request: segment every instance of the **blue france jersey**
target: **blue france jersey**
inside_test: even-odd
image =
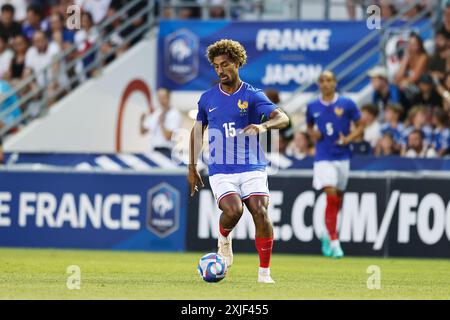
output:
[[[224,173],[228,174],[252,171],[264,171],[266,167],[267,162],[260,147],[258,136],[247,136],[239,133],[240,131],[250,124],[260,124],[263,118],[269,119],[270,115],[277,107],[266,96],[260,89],[254,88],[247,83],[243,82],[238,90],[231,95],[225,92],[221,88],[219,83],[204,93],[201,97],[198,103],[198,109],[197,120],[202,122],[203,125],[208,125],[209,145],[209,158],[208,163],[209,175]]]
[[[433,134],[433,141],[432,145],[436,151],[447,150],[450,148],[450,129],[448,128],[441,129],[439,128],[435,128]]]
[[[322,136],[316,145],[315,161],[329,160],[345,160],[350,158],[351,152],[349,145],[345,146],[341,146],[337,144],[339,137],[339,132],[346,136],[350,133],[350,126],[352,121],[355,122],[360,119],[360,112],[355,103],[350,99],[336,94],[334,101],[328,104],[319,99],[313,101],[307,105],[306,120],[309,125],[316,125]]]

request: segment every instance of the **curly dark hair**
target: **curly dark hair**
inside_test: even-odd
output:
[[[233,40],[227,39],[223,39],[214,43],[207,48],[206,56],[209,62],[212,64],[215,57],[222,55],[226,55],[234,62],[238,64],[238,67],[242,67],[246,63],[247,59],[247,55],[244,47],[238,42]]]

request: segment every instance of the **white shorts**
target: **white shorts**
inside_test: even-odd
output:
[[[245,200],[252,196],[260,195],[261,196],[269,196],[267,173],[264,171],[248,171],[250,172],[245,172],[233,174],[216,174],[209,177],[209,181],[213,193],[218,205],[222,198],[230,194],[238,194],[242,200]]]
[[[350,169],[350,160],[339,160],[337,161],[320,161],[314,162],[313,171],[313,187],[317,190],[321,190],[325,187],[329,186],[334,187],[343,192],[346,189],[348,181]]]

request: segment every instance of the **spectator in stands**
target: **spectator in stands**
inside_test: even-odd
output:
[[[212,19],[223,19],[225,18],[225,14],[224,1],[222,0],[213,0],[210,2],[211,6],[209,10],[209,17]]]
[[[414,105],[421,105],[429,109],[438,108],[442,107],[442,97],[438,93],[434,85],[432,77],[428,74],[423,74],[420,79],[418,83],[418,87],[420,91],[413,97],[411,104]]]
[[[141,118],[140,127],[141,134],[145,134],[149,133],[149,138],[150,142],[149,145],[150,151],[160,151],[168,157],[171,156],[172,149],[174,145],[172,139],[176,130],[181,126],[181,115],[177,110],[171,107],[170,98],[171,92],[165,88],[160,88],[157,92],[158,100],[161,108],[155,111],[151,114],[143,114]]]
[[[66,28],[64,22],[64,16],[59,13],[53,13],[50,17],[50,22],[49,39],[54,42],[55,42],[59,45],[60,49],[65,50],[71,46],[74,42],[74,32]]]
[[[28,48],[28,42],[24,35],[17,35],[13,40],[12,44],[13,52],[13,57],[9,65],[8,71],[5,75],[5,79],[14,87],[18,84],[17,83],[23,80],[25,76],[25,61],[26,55]],[[20,95],[24,92],[20,92],[18,94]]]
[[[107,25],[105,33],[107,34],[111,34],[111,36],[107,42],[102,45],[101,49],[101,53],[106,57],[105,62],[108,63],[115,59],[116,57],[121,55],[127,50],[128,46],[125,42],[126,37],[129,35],[132,30],[130,28],[126,28],[118,32],[118,28],[120,28],[122,21],[120,17],[119,17]],[[111,8],[108,12],[108,19],[118,13],[115,8]]]
[[[13,106],[18,102],[18,98],[13,89],[9,84],[9,83],[4,80],[0,80],[0,114],[2,115],[0,119],[0,130],[6,126],[10,126],[10,132],[16,125],[18,120],[21,116],[21,111],[19,106]]]
[[[8,47],[8,39],[6,35],[4,34],[0,34],[0,79],[6,78],[5,77],[14,54],[13,53]]]
[[[57,43],[53,42],[49,43],[47,35],[42,31],[36,31],[33,36],[33,46],[27,51],[25,59],[25,75],[26,77],[34,73],[36,76],[36,84],[38,88],[47,90],[49,97],[53,96],[58,87],[58,84],[66,82],[61,78],[65,75],[60,72],[60,64],[55,64],[50,68],[48,68],[59,53],[60,49]],[[52,104],[53,100],[49,100],[49,104]]]
[[[364,130],[364,140],[368,142],[374,149],[377,143],[381,137],[381,125],[379,121],[377,121],[378,115],[379,114],[378,109],[375,105],[371,104],[367,104],[362,106],[360,110],[361,112],[361,120],[365,123]]]
[[[369,75],[371,81],[371,85],[373,89],[372,102],[377,108],[382,118],[386,106],[390,104],[400,104],[402,101],[400,92],[396,86],[388,82],[388,77],[386,68],[381,66],[376,66],[368,72],[368,77]]]
[[[385,132],[376,147],[373,153],[377,156],[389,156],[398,155],[399,153],[397,146],[397,145],[391,132]]]
[[[385,108],[384,118],[384,122],[381,126],[381,135],[385,136],[385,133],[390,133],[394,140],[395,144],[395,148],[399,150],[402,142],[402,133],[404,129],[403,125],[400,121],[401,113],[402,115],[403,110],[402,106],[398,104],[390,104]]]
[[[351,150],[353,155],[368,155],[372,154],[373,151],[370,143],[364,140],[364,132],[363,132],[358,136],[356,136],[349,146]]]
[[[446,73],[443,79],[442,83],[436,78],[434,78],[436,86],[437,91],[442,98],[443,100],[443,104],[444,110],[446,110],[450,115],[450,72],[449,72],[447,73]]]
[[[444,34],[445,34],[447,39],[450,39],[450,4],[448,1],[443,11],[442,23],[438,31],[443,33]]]
[[[22,28],[20,24],[14,20],[15,11],[14,7],[10,4],[5,4],[1,7],[0,22],[0,35],[5,35],[8,42],[14,37],[22,33]]]
[[[285,154],[289,145],[294,137],[294,131],[290,117],[288,126],[280,130],[279,131],[278,152],[282,154]],[[269,100],[277,106],[280,102],[279,91],[275,89],[269,88],[264,91]],[[272,135],[268,134],[268,148],[271,152],[271,136]]]
[[[438,108],[434,110],[432,118],[432,123],[434,127],[433,134],[433,139],[432,146],[439,156],[442,156],[450,152],[450,129],[449,125],[450,125],[448,113],[447,113],[442,109]]]
[[[419,90],[417,84],[420,78],[426,71],[428,56],[425,50],[421,37],[415,33],[411,33],[409,37],[407,50],[401,60],[399,69],[394,79],[394,84],[398,85],[400,89],[405,95],[409,102],[413,97]]]
[[[96,25],[102,22],[107,15],[108,9],[110,8],[111,0],[75,0],[75,4],[80,6],[83,10],[83,11],[88,12],[91,14],[93,22]]]
[[[431,147],[424,143],[424,135],[423,130],[415,129],[409,133],[407,141],[407,146],[404,152],[402,152],[402,156],[413,158],[435,158],[437,155],[436,151]]]
[[[93,21],[92,16],[89,12],[83,12],[81,16],[81,29],[76,32],[74,40],[77,47],[77,54],[81,56],[85,55],[95,44],[99,36],[98,30],[94,25]],[[89,54],[83,59],[81,63],[77,65],[77,73],[81,75],[83,78],[90,77],[94,70],[89,70],[86,73],[85,69],[88,68],[91,63],[93,63],[96,57],[96,52],[95,50],[90,54]]]
[[[190,6],[182,7],[179,10],[179,14],[178,12],[179,19],[196,19],[201,17],[201,6],[198,0],[184,0],[180,1],[183,2],[187,4],[190,4]]]
[[[435,34],[434,41],[434,53],[430,58],[428,64],[428,69],[431,75],[438,78],[440,80],[442,80],[447,70],[450,71],[450,38],[447,38],[443,31],[439,31]]]
[[[308,156],[314,156],[314,148],[313,143],[311,138],[307,132],[297,131],[294,135],[293,141],[288,146],[286,151],[286,155],[301,160]]]
[[[398,10],[397,9],[394,3],[390,0],[381,0],[379,4],[379,5],[381,9],[381,18],[385,20],[387,20],[392,18],[397,15]]]
[[[32,3],[27,9],[27,17],[25,21],[22,26],[22,32],[27,38],[30,42],[32,40],[35,32],[41,30],[39,31],[47,32],[49,28],[48,23],[44,18],[44,14],[43,11],[42,6],[36,3]]]
[[[427,146],[431,145],[433,132],[432,127],[428,123],[427,118],[428,120],[428,115],[427,110],[424,106],[419,105],[412,107],[408,114],[407,120],[405,122],[405,128],[402,133],[402,140],[403,147],[406,147],[411,131],[418,130],[422,132],[422,139]]]
[[[14,10],[14,21],[18,22],[19,23],[23,22],[26,18],[26,12],[28,4],[27,0],[0,0],[0,7],[2,7],[5,5],[10,5]]]

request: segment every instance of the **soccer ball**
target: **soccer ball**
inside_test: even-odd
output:
[[[225,276],[227,271],[227,267],[225,259],[220,255],[216,253],[208,253],[200,258],[198,265],[197,270],[202,279],[208,282],[218,282],[222,280]]]

